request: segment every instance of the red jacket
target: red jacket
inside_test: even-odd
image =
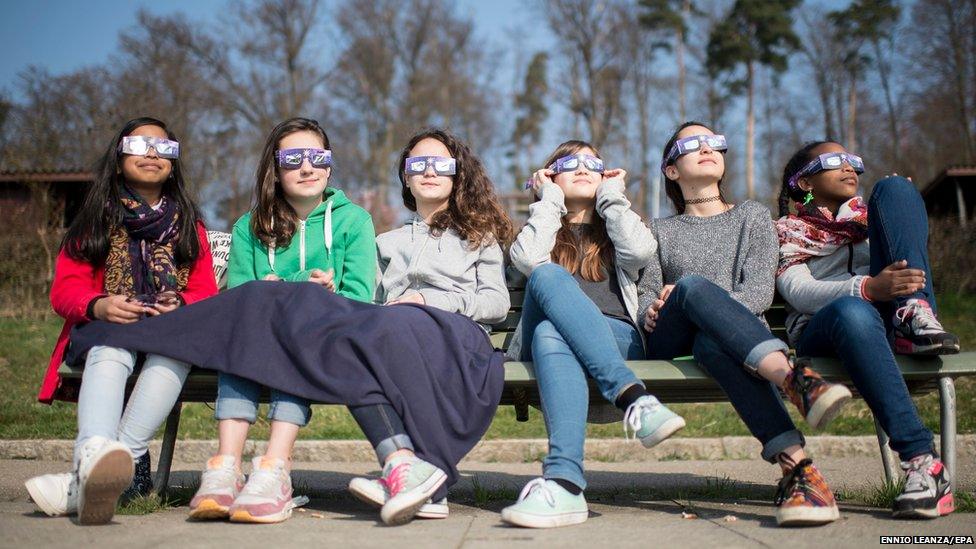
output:
[[[96,268],[89,263],[72,259],[62,249],[58,256],[55,268],[55,275],[50,294],[50,301],[55,312],[66,320],[58,339],[38,396],[39,401],[49,404],[54,400],[60,385],[58,370],[68,343],[70,330],[77,324],[94,320],[87,316],[88,305],[94,299],[105,295],[104,288],[104,267]],[[200,251],[197,259],[190,270],[186,288],[180,294],[187,305],[217,294],[217,288],[214,276],[211,252],[204,225],[198,221],[197,228]]]

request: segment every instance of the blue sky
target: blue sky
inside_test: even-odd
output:
[[[4,90],[16,97],[17,75],[30,65],[36,65],[59,75],[85,66],[104,62],[116,49],[118,32],[135,23],[138,10],[144,8],[155,14],[182,12],[192,18],[209,19],[215,17],[227,3],[223,0],[87,0],[83,1],[53,0],[0,0],[0,46],[4,54],[0,57],[0,90]],[[482,37],[488,37],[499,28],[508,29],[513,16],[528,9],[524,6],[531,3],[517,0],[460,0],[462,14],[472,14],[477,22],[478,32]],[[524,48],[530,52],[544,44],[546,38],[544,30],[537,33],[521,34]],[[335,0],[324,0],[326,10],[336,4]]]

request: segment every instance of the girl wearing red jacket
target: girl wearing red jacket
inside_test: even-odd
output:
[[[52,306],[65,320],[38,397],[42,403],[69,396],[59,392],[60,380],[57,372],[74,325],[96,320],[127,324],[149,316],[159,315],[218,293],[205,228],[184,186],[178,139],[160,120],[139,117],[126,123],[114,138],[96,168],[96,178],[79,213],[67,231],[58,257],[51,293]],[[191,366],[159,355],[148,355],[125,409],[125,382],[136,365],[136,354],[123,349],[99,346],[88,351],[78,399],[78,433],[75,444],[73,473],[36,476],[25,483],[34,502],[49,516],[78,514],[81,524],[106,523],[112,518],[118,497],[127,486],[131,495],[146,494],[152,489],[147,445],[175,403]]]

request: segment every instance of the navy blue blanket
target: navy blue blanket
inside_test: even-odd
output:
[[[292,283],[256,281],[172,312],[127,325],[98,321],[74,328],[66,361],[78,363],[92,346],[105,345],[171,357],[203,368],[234,374],[269,387],[318,402],[353,406],[389,403],[399,414],[419,456],[449,473],[448,486],[457,481],[457,464],[483,436],[495,413],[504,382],[503,354],[493,349],[485,332],[473,321],[462,315],[418,305],[381,306],[361,303],[338,296],[313,283]]]

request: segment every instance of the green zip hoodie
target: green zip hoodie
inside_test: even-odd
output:
[[[288,245],[269,250],[250,230],[251,212],[246,213],[234,224],[228,264],[228,289],[253,280],[260,280],[272,273],[287,281],[308,281],[312,269],[334,270],[336,294],[364,302],[371,302],[375,287],[376,257],[375,233],[371,217],[367,211],[350,201],[341,190],[327,187],[323,203],[314,209],[304,221],[299,221],[296,231]]]

